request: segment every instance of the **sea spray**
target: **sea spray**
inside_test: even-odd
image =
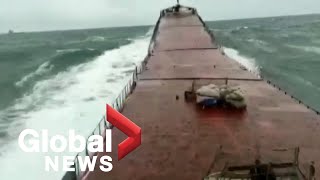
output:
[[[75,129],[76,133],[85,136],[89,135],[101,118],[105,110],[105,103],[112,102],[125,85],[127,83],[128,71],[134,72],[135,64],[138,64],[145,58],[149,43],[150,37],[144,37],[134,40],[131,44],[123,46],[117,49],[107,51],[102,55],[89,62],[75,66],[48,79],[42,80],[35,84],[33,91],[18,100],[14,106],[12,106],[10,112],[20,111],[12,121],[16,122],[8,127],[8,133],[13,137],[18,137],[18,135],[23,129],[30,128],[37,130],[48,129],[53,134],[63,134],[70,129]],[[42,169],[45,165],[43,162],[43,156],[73,156],[76,154],[71,152],[59,153],[49,152],[44,154],[40,153],[25,153],[18,148],[17,142],[13,140],[2,149],[0,169],[1,176],[5,179],[19,179],[23,178],[30,179],[58,179],[62,177],[64,173],[63,171],[55,172],[46,172]],[[15,164],[15,169],[7,165],[9,164]],[[18,171],[26,173],[15,173]],[[117,79],[113,79],[116,75]]]

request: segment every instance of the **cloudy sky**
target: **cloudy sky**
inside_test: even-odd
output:
[[[10,29],[17,31],[37,31],[63,29],[71,29],[88,28],[121,26],[142,25],[150,25],[155,23],[158,17],[160,9],[161,9],[173,4],[176,0],[0,0],[0,32],[6,32]],[[234,19],[241,18],[260,17],[286,15],[316,13],[320,13],[320,0],[181,0],[182,4],[190,5],[196,7],[199,11],[201,16],[206,20]]]

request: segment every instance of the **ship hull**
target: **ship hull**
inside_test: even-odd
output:
[[[216,44],[213,35],[208,32],[205,25],[194,9],[187,9],[178,13],[168,13],[162,12],[153,37],[152,46],[146,60],[146,66],[139,76],[136,86],[133,92],[125,102],[122,113],[142,128],[142,145],[121,160],[117,161],[117,145],[127,137],[114,127],[113,134],[113,170],[107,173],[100,170],[97,163],[95,171],[83,173],[81,178],[86,180],[119,179],[139,180],[144,179],[182,179],[187,180],[202,179],[211,172],[219,172],[228,165],[237,166],[252,164],[258,159],[266,163],[278,163],[291,162],[293,158],[292,149],[299,147],[300,151],[299,166],[302,172],[308,175],[311,160],[315,162],[315,169],[320,169],[319,163],[320,157],[320,116],[302,103],[262,78],[248,71],[235,61],[225,56]],[[184,93],[192,87],[196,88],[209,83],[223,85],[227,81],[230,86],[238,86],[243,90],[247,105],[246,110],[238,110],[222,108],[214,109],[203,109],[194,103],[185,101]],[[318,171],[315,177],[319,179],[320,175]],[[101,152],[98,156],[109,155]]]

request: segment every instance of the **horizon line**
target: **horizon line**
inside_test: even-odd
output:
[[[139,27],[154,26],[154,24],[141,24],[139,25],[129,25],[111,26],[106,26],[87,28],[79,28],[61,29],[55,29],[41,30],[19,31],[14,31],[14,29],[8,29],[7,31],[0,32],[0,35],[8,34],[8,31],[9,31],[12,30],[15,32],[13,33],[33,33],[50,32],[69,31],[75,31],[80,30],[78,31],[85,30],[106,29],[118,28],[133,27]],[[308,13],[304,14],[296,14],[284,15],[266,16],[248,17],[238,18],[224,19],[206,20],[204,21],[207,22],[211,22],[226,21],[243,20],[258,19],[271,18],[288,17],[301,16],[316,15],[320,15],[320,13]]]

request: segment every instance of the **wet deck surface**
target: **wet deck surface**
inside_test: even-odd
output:
[[[190,49],[185,50],[180,50],[160,52],[156,52],[150,58],[147,65],[147,69],[141,76],[141,80],[150,79],[159,79],[196,78],[221,78],[238,79],[242,79],[259,80],[260,78],[245,70],[241,68],[238,63],[226,57],[221,54],[220,50],[214,49],[198,50]]]
[[[203,178],[214,160],[215,165],[211,171],[220,171],[227,162],[233,165],[254,163],[255,158],[259,157],[266,162],[291,161],[291,153],[273,151],[276,149],[300,147],[300,161],[302,169],[307,170],[309,161],[315,161],[317,172],[317,178],[320,178],[320,119],[318,115],[279,90],[249,72],[244,70],[235,62],[222,55],[218,49],[214,49],[210,39],[196,15],[184,16],[175,18],[171,16],[161,20],[159,32],[154,53],[148,60],[148,69],[143,72],[135,90],[128,99],[122,113],[142,128],[142,145],[122,160],[117,162],[117,144],[127,137],[114,128],[113,135],[113,170],[108,173],[101,172],[97,166],[96,170],[88,174],[85,179],[92,180],[113,179],[127,179],[134,180],[138,179],[159,180],[168,179],[199,180]],[[228,110],[203,110],[192,103],[185,102],[183,97],[184,91],[190,88],[194,81],[197,87],[203,84],[211,83],[220,84],[225,82],[219,78],[227,78],[238,80],[229,80],[229,84],[239,86],[244,92],[248,107],[245,112],[236,112]],[[211,80],[205,80],[200,78],[211,78]],[[187,78],[200,79],[195,81]],[[184,48],[186,50],[174,50]],[[175,99],[178,94],[179,100]]]
[[[157,47],[154,51],[178,50],[183,49],[183,50],[188,49],[205,49],[216,48],[212,43],[209,35],[205,30],[203,27],[199,26],[185,26],[181,27],[173,27],[163,28],[161,29],[156,42]]]

